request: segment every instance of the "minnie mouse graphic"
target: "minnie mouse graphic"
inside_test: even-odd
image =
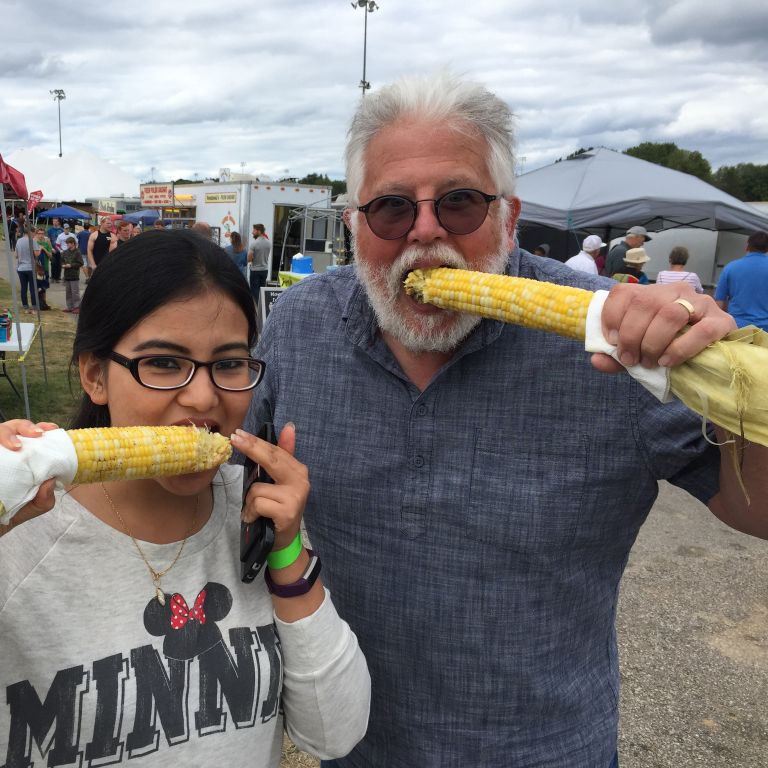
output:
[[[144,610],[144,625],[148,632],[155,636],[164,636],[163,653],[169,659],[190,660],[204,653],[222,640],[221,631],[215,622],[221,620],[230,612],[232,605],[232,596],[227,586],[214,582],[208,582],[197,595],[190,607],[184,596],[178,593],[165,594],[165,604],[161,605],[156,598],[151,599]]]

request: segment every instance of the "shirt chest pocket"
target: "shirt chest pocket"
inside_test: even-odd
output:
[[[587,476],[588,444],[587,437],[554,435],[550,432],[531,437],[525,435],[511,445],[479,439],[476,445],[472,470],[468,513],[466,521],[468,537],[505,549],[524,552],[557,550],[572,545],[576,538],[581,516]]]

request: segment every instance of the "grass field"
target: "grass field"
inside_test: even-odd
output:
[[[25,361],[31,419],[35,421],[48,420],[67,427],[81,394],[76,369],[69,375],[69,364],[76,323],[76,317],[57,309],[40,313],[41,329],[34,341]],[[6,419],[25,417],[24,401],[15,395],[8,381],[0,380],[0,410]],[[6,356],[6,370],[23,399],[21,370],[17,360],[18,355],[8,352]],[[10,285],[0,278],[0,310],[12,307]],[[37,322],[37,314],[21,313],[20,322]],[[43,365],[43,354],[45,358],[46,383]]]

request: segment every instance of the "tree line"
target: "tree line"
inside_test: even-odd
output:
[[[768,165],[759,165],[751,163],[741,163],[734,166],[722,166],[713,172],[710,163],[700,152],[683,149],[671,142],[660,143],[652,142],[645,142],[625,150],[625,154],[695,176],[742,201],[768,201]]]

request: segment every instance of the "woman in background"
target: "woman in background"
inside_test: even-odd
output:
[[[684,270],[684,268],[689,258],[689,253],[686,247],[680,246],[676,246],[671,251],[669,255],[669,270],[664,270],[659,272],[656,280],[657,284],[668,284],[678,282],[687,282],[694,288],[697,293],[704,293],[700,279],[696,273]]]
[[[224,248],[225,252],[229,255],[245,277],[247,277],[247,249],[243,243],[239,232],[232,232],[230,236],[230,244]]]

